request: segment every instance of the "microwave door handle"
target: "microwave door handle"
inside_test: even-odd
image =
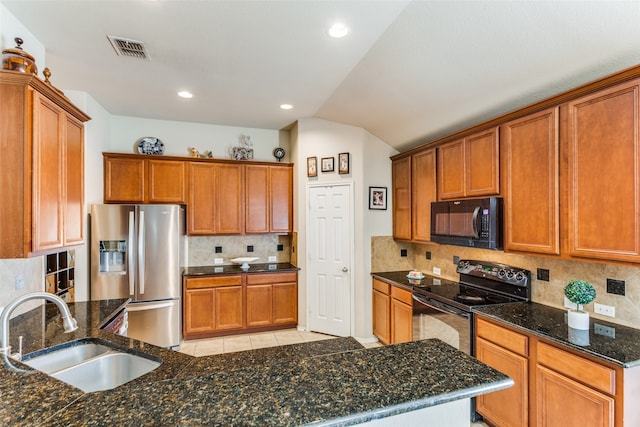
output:
[[[135,264],[135,256],[134,249],[135,245],[133,245],[135,237],[135,222],[134,211],[129,212],[127,252],[128,258],[128,273],[129,291],[130,295],[133,295],[135,290],[134,288],[136,271]]]
[[[479,234],[477,222],[479,213],[481,208],[480,206],[477,206],[474,210],[472,218],[472,222],[473,234],[476,239],[479,239]]]

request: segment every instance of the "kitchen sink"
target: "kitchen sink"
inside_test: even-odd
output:
[[[160,366],[162,359],[146,354],[131,353],[123,349],[98,340],[81,340],[50,348],[25,356],[22,362],[27,365],[86,392],[91,392],[112,389],[148,373]]]

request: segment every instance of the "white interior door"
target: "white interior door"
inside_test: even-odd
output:
[[[351,336],[351,307],[352,247],[353,233],[351,205],[351,186],[347,184],[337,185],[313,186],[309,187],[309,195],[307,241],[307,300],[310,330],[338,336]]]

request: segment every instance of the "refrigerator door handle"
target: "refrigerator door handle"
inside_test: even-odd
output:
[[[139,213],[139,225],[138,248],[138,254],[139,288],[139,294],[144,294],[145,278],[145,232],[144,234],[145,226],[145,222],[144,211],[141,210]]]
[[[134,288],[135,282],[135,255],[133,251],[133,244],[135,237],[135,221],[134,212],[130,210],[129,214],[128,233],[128,246],[127,250],[128,258],[128,267],[129,271],[128,273],[129,291],[130,295],[133,295],[135,290]]]
[[[140,303],[128,304],[125,309],[130,312],[152,310],[163,308],[173,307],[175,303],[174,299],[169,301],[165,301],[144,303]]]

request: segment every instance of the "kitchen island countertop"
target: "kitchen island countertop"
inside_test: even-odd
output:
[[[162,358],[162,365],[150,373],[112,390],[88,394],[37,371],[25,372],[28,368],[18,362],[5,360],[0,365],[0,386],[3,390],[0,408],[0,424],[16,426],[136,425],[202,425],[293,426],[320,423],[324,425],[350,425],[446,403],[510,387],[514,383],[511,379],[438,340],[426,340],[365,350],[354,338],[342,338],[198,358],[99,330],[94,328],[124,304],[126,300],[71,303],[70,308],[81,328],[70,334],[63,334],[57,309],[51,304],[30,311],[12,320],[11,336],[24,335],[26,353],[84,337],[92,337],[109,341],[134,351],[142,351]]]

